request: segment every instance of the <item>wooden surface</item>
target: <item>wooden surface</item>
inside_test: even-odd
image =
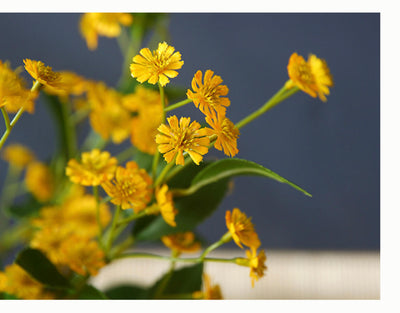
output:
[[[252,289],[248,268],[233,264],[217,263],[207,263],[204,270],[211,278],[213,284],[219,284],[225,299],[380,299],[380,252],[306,251],[288,251],[270,250],[266,252],[268,269],[265,276],[255,283]],[[169,262],[161,260],[137,258],[139,259],[125,259],[117,261],[104,268],[92,281],[93,285],[103,290],[120,282],[138,284],[144,286],[149,286],[159,278],[169,268]],[[212,253],[210,256],[227,258],[243,256],[242,251],[237,250]],[[169,255],[168,250],[141,250],[141,252],[148,252]]]

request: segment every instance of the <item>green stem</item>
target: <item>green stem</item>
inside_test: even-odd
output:
[[[224,244],[228,242],[232,239],[230,232],[226,232],[220,239],[220,240],[211,245],[206,249],[205,249],[203,253],[201,254],[200,259],[205,259],[206,256],[212,251]]]
[[[153,213],[153,209],[154,207],[158,207],[157,204],[155,204],[131,216],[119,221],[117,224],[117,226],[119,226],[130,223],[131,222],[142,217]]]
[[[179,102],[169,106],[165,107],[164,112],[168,112],[183,106],[187,104],[192,102],[192,100],[190,99],[187,99],[183,100]]]
[[[157,148],[157,150],[154,155],[153,159],[152,168],[152,176],[154,182],[156,180],[158,163],[159,163],[160,153]],[[162,122],[163,123],[165,123],[165,94],[163,86],[159,83],[158,83],[161,100],[162,105],[164,109],[163,111]]]
[[[10,128],[10,120],[7,112],[4,107],[1,107],[1,110],[3,115],[6,128],[8,131]]]
[[[9,125],[0,140],[0,150],[1,150],[6,141],[10,134],[13,128],[20,118],[24,112],[25,111],[25,107],[23,105],[16,114],[11,122],[7,121],[5,122]],[[32,92],[39,90],[42,85],[41,84],[39,81],[35,81],[31,89],[31,93]],[[4,112],[3,115],[4,117]]]
[[[136,148],[133,146],[130,147],[119,153],[116,157],[119,163],[123,163],[124,161],[129,159],[133,157],[133,155],[136,151]]]
[[[93,194],[95,198],[96,202],[96,216],[99,232],[98,236],[100,244],[103,241],[101,241],[103,230],[100,217],[100,206],[99,191],[99,187],[97,186],[93,186]]]
[[[110,231],[108,235],[108,239],[106,247],[106,253],[108,254],[111,248],[114,238],[115,235],[114,232],[116,228],[119,217],[119,215],[121,208],[120,206],[117,206],[115,210]]]
[[[64,120],[64,132],[66,140],[67,148],[66,146],[67,158],[70,159],[75,156],[77,148],[77,144],[75,126],[71,118],[71,113],[68,107],[68,103],[62,101],[61,106],[61,110],[62,116]]]
[[[164,180],[165,177],[169,171],[175,164],[175,160],[176,156],[175,157],[171,162],[166,165],[160,174],[157,178],[157,179],[154,184],[154,187],[156,187],[160,185]]]
[[[299,90],[298,87],[294,87],[288,90],[285,85],[273,96],[261,107],[237,123],[236,122],[236,127],[239,129],[246,125],[272,108],[295,93]]]

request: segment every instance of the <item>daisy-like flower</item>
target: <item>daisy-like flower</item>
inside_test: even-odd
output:
[[[60,83],[64,87],[61,89],[57,88],[47,85],[44,89],[45,92],[50,94],[59,96],[64,97],[70,95],[81,95],[86,91],[87,87],[87,82],[84,78],[73,72],[67,71],[60,71]]]
[[[164,42],[158,44],[157,50],[151,52],[149,48],[144,48],[140,50],[140,54],[133,57],[133,62],[130,66],[131,75],[141,83],[148,81],[148,83],[153,84],[160,83],[161,86],[165,86],[169,82],[169,78],[175,78],[178,74],[177,70],[183,67],[184,61],[181,61],[181,56],[180,52],[174,52],[175,48]]]
[[[127,13],[84,13],[81,18],[80,23],[80,30],[82,35],[85,39],[88,47],[91,50],[95,50],[98,45],[98,36],[103,36],[111,38],[120,36],[121,31],[121,25],[128,26],[132,24],[133,18],[131,14]]]
[[[19,144],[9,144],[4,150],[2,154],[2,158],[10,164],[15,167],[20,168],[24,168],[29,164],[35,160],[35,158],[34,154],[30,149],[23,145]]]
[[[83,276],[89,274],[93,276],[97,275],[99,270],[105,265],[105,256],[99,245],[96,240],[91,240],[85,237],[81,237],[76,235],[72,235],[62,242],[60,249],[63,253],[64,257],[63,263],[71,268],[75,272]]]
[[[243,248],[242,244],[254,249],[257,249],[261,244],[261,243],[252,223],[250,218],[247,217],[245,213],[241,212],[238,208],[234,208],[232,212],[227,211],[225,216],[226,220],[226,225],[233,239],[237,245],[241,248]]]
[[[25,178],[25,183],[27,188],[34,196],[38,201],[42,202],[46,202],[52,197],[54,189],[54,179],[49,167],[45,164],[36,160],[35,162],[30,163],[27,167]]]
[[[46,299],[54,299],[54,295],[46,290],[44,285],[34,279],[22,268],[18,265],[14,263],[5,267],[4,272],[0,272],[0,281],[2,281],[2,285],[0,291],[16,296],[19,299],[27,300]]]
[[[163,117],[163,106],[161,102],[161,97],[159,92],[140,86],[136,88],[134,93],[123,97],[122,102],[123,106],[130,111],[137,114],[132,118],[131,127],[131,141],[133,145],[143,152],[153,155],[157,152],[157,145],[154,139],[157,134],[157,128],[162,123]]]
[[[160,209],[161,214],[165,222],[170,225],[174,227],[176,226],[175,217],[177,213],[177,211],[174,206],[172,195],[172,193],[168,191],[168,185],[164,184],[161,188],[157,188],[156,193],[156,200],[158,205]]]
[[[199,123],[194,121],[190,124],[190,117],[181,117],[180,121],[175,115],[167,118],[169,125],[161,124],[157,130],[162,134],[157,134],[156,138],[156,142],[158,145],[158,151],[163,154],[165,161],[169,163],[176,157],[176,164],[184,165],[184,159],[183,152],[186,151],[197,165],[203,160],[203,155],[207,153],[210,142],[206,129],[201,127]]]
[[[200,242],[196,241],[194,233],[190,232],[185,232],[183,233],[178,233],[161,237],[161,239],[165,246],[166,246],[177,253],[177,254],[182,253],[191,253],[196,252],[201,249],[201,247]]]
[[[202,73],[199,69],[195,74],[192,80],[192,87],[193,91],[187,89],[187,97],[192,100],[196,107],[200,109],[201,112],[207,116],[215,116],[217,112],[224,116],[226,112],[226,107],[230,106],[230,102],[229,98],[225,97],[228,93],[229,89],[226,85],[220,85],[223,81],[221,77],[217,75],[213,76],[214,72],[210,70],[207,70],[204,75],[204,84],[202,80],[203,76]]]
[[[59,72],[54,72],[50,66],[46,66],[43,62],[29,59],[24,59],[23,62],[24,62],[26,71],[37,81],[39,81],[42,85],[57,88],[62,88],[63,85],[61,80],[61,76]]]
[[[20,78],[16,72],[11,69],[8,63],[3,63],[0,59],[0,107],[5,106],[6,110],[11,113],[15,113],[23,106],[27,112],[32,113],[34,112],[34,104],[38,94],[37,92],[30,92],[26,87],[25,81]]]
[[[311,54],[307,61],[301,56],[294,52],[291,56],[287,67],[288,73],[290,79],[286,85],[288,89],[296,85],[300,89],[314,98],[318,96],[323,101],[327,101],[326,95],[330,94],[329,87],[334,86],[332,75],[331,77],[330,71],[325,61],[316,57],[315,55]]]
[[[265,262],[267,258],[266,257],[264,250],[261,250],[258,255],[255,249],[251,249],[246,251],[246,255],[248,260],[248,265],[250,268],[250,275],[252,282],[252,287],[254,287],[254,282],[259,280],[258,279],[262,277],[263,277],[265,272],[267,269]]]
[[[217,150],[223,151],[228,156],[234,157],[239,151],[237,148],[237,140],[240,134],[239,130],[226,116],[222,116],[219,114],[216,116],[206,116],[205,120],[213,129],[206,128],[208,136],[216,135],[217,137],[216,141],[214,145]]]
[[[79,184],[85,186],[97,186],[108,180],[112,179],[116,170],[118,161],[115,157],[111,157],[110,153],[106,151],[101,151],[98,149],[94,149],[90,152],[83,152],[81,156],[81,161],[79,162],[75,159],[70,159],[66,168],[66,174],[70,179],[74,183]]]
[[[102,184],[102,187],[111,198],[111,202],[122,207],[120,208],[125,209],[133,208],[134,212],[137,213],[144,209],[149,201],[151,200],[152,190],[151,186],[152,184],[152,180],[145,170],[139,168],[136,162],[132,161],[126,163],[126,168],[119,166],[116,171],[115,178],[111,181],[109,181]]]

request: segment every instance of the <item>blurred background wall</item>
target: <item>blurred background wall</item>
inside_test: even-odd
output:
[[[376,250],[380,248],[380,14],[363,14],[240,14],[198,14],[180,13],[169,15],[170,44],[180,51],[185,64],[172,83],[188,88],[195,71],[211,69],[222,78],[230,90],[228,96],[232,102],[227,115],[235,122],[255,110],[279,89],[288,78],[286,67],[290,56],[294,51],[304,56],[313,53],[327,61],[335,82],[326,103],[300,92],[242,129],[238,143],[239,157],[259,163],[302,187],[314,196],[309,198],[288,186],[264,178],[252,177],[236,177],[233,193],[227,197],[213,216],[199,227],[199,232],[211,241],[219,238],[225,230],[224,211],[238,207],[252,217],[264,247],[278,249],[333,249]],[[100,38],[97,50],[89,51],[79,32],[78,26],[80,14],[55,13],[47,14],[10,14],[2,13],[0,19],[0,59],[10,61],[12,67],[21,66],[23,58],[40,59],[55,70],[72,70],[85,77],[103,81],[114,87],[121,73],[122,57],[115,39]],[[28,145],[43,160],[51,155],[56,147],[53,122],[45,108],[37,103],[35,115],[24,115],[7,142],[19,142]],[[192,105],[175,113],[195,116]],[[6,164],[0,160],[0,185],[4,179]],[[5,126],[0,122],[0,132]]]

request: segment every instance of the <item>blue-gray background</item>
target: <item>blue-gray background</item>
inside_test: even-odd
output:
[[[335,85],[326,103],[300,92],[241,130],[238,157],[260,163],[309,191],[314,196],[310,198],[285,185],[259,177],[240,177],[236,179],[233,193],[226,198],[217,212],[199,227],[199,231],[209,240],[217,240],[224,231],[224,211],[238,207],[252,217],[264,248],[307,249],[380,249],[380,14],[239,14],[194,14],[182,13],[170,15],[171,44],[180,52],[185,63],[174,82],[188,88],[195,71],[211,69],[223,78],[229,89],[230,106],[228,112],[230,119],[236,122],[263,104],[288,79],[286,67],[289,57],[295,51],[304,56],[313,53],[326,60],[334,77]],[[85,77],[103,81],[114,87],[121,73],[122,57],[115,39],[100,38],[97,51],[89,51],[79,33],[78,24],[80,14],[59,14],[0,14],[0,60],[9,60],[13,68],[21,65],[24,58],[42,60],[56,70],[72,70]],[[35,115],[24,115],[7,142],[22,142],[35,150],[39,158],[44,159],[52,154],[56,146],[53,125],[48,112],[38,103]],[[195,115],[191,107],[176,111],[178,115]],[[6,164],[0,160],[0,185],[4,177]],[[0,123],[1,133],[5,127]]]

